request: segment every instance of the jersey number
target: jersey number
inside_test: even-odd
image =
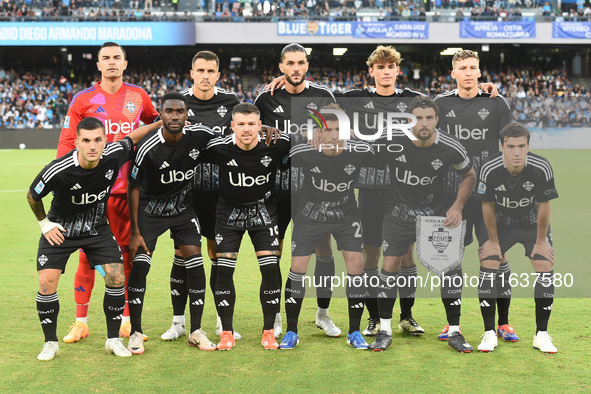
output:
[[[355,232],[354,237],[357,238],[361,238],[362,236],[362,232],[361,223],[359,222],[354,222],[353,221],[352,226],[355,227]]]

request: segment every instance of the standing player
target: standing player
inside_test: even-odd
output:
[[[219,135],[231,134],[231,114],[234,106],[240,103],[237,95],[215,86],[219,78],[219,59],[215,53],[208,51],[200,51],[193,58],[190,73],[194,83],[192,87],[180,92],[185,97],[188,110],[188,121],[192,124],[205,125]],[[201,226],[201,233],[207,240],[207,251],[212,263],[211,269],[210,284],[213,293],[217,269],[217,262],[215,244],[215,232],[214,227],[219,185],[219,167],[211,163],[200,163],[196,169],[197,174],[194,178],[193,205]],[[170,276],[171,297],[174,317],[171,327],[160,337],[164,340],[174,340],[186,334],[184,313],[188,294],[186,285],[187,277],[184,260],[179,249],[176,249]],[[221,335],[221,322],[218,318],[216,334]],[[240,334],[235,333],[235,338],[240,339]]]
[[[284,132],[277,143],[267,146],[259,140],[258,134],[262,124],[257,106],[247,103],[242,103],[234,107],[231,124],[234,135],[217,138],[208,144],[205,159],[216,163],[220,168],[220,196],[216,211],[215,238],[218,261],[217,276],[214,294],[217,311],[222,321],[223,329],[221,340],[217,347],[220,350],[230,350],[234,345],[233,315],[236,298],[233,277],[242,237],[247,230],[254,247],[262,276],[260,291],[260,298],[264,318],[262,344],[267,349],[277,349],[278,345],[274,335],[274,323],[277,303],[279,303],[281,287],[278,274],[279,237],[277,222],[277,207],[273,192],[276,171],[283,158],[289,153],[290,144],[288,135]]]
[[[479,351],[488,352],[493,351],[497,345],[498,340],[494,330],[495,316],[494,306],[499,289],[494,276],[505,275],[504,271],[499,270],[499,264],[506,261],[506,252],[514,245],[520,242],[525,248],[525,254],[530,260],[536,272],[534,296],[535,301],[536,333],[533,340],[533,347],[545,353],[556,353],[557,349],[553,344],[547,330],[554,299],[554,253],[550,228],[550,200],[558,198],[552,168],[547,159],[529,152],[530,133],[522,123],[512,122],[500,132],[501,152],[494,155],[482,166],[477,194],[482,201],[482,208],[487,234],[486,242],[482,242],[478,253],[481,261],[479,288],[479,296],[485,329],[482,342],[478,347]],[[486,309],[482,304],[491,304]]]
[[[386,201],[386,211],[383,223],[383,241],[382,245],[384,256],[383,266],[380,275],[378,304],[381,328],[370,348],[375,351],[385,350],[391,345],[392,337],[391,321],[393,307],[396,299],[398,277],[403,257],[416,240],[416,219],[420,216],[447,216],[443,224],[448,227],[455,227],[461,224],[463,207],[471,192],[475,181],[475,175],[466,152],[456,138],[436,129],[439,113],[437,104],[431,99],[426,97],[414,97],[408,108],[408,112],[415,116],[417,122],[411,131],[418,140],[411,140],[402,132],[394,133],[393,140],[377,141],[385,144],[398,143],[404,148],[399,156],[384,150],[379,156],[389,168],[390,175],[385,178],[392,180]],[[449,166],[453,167],[463,179],[455,202],[450,207],[445,198],[445,190],[442,180]],[[448,344],[460,352],[472,352],[472,347],[468,345],[458,330],[454,330]],[[448,321],[451,327],[459,325],[459,313],[453,314],[448,313]],[[441,287],[449,287],[454,279],[446,276]]]
[[[105,125],[96,118],[88,117],[78,123],[75,143],[77,148],[61,158],[54,160],[41,171],[32,184],[27,194],[27,200],[41,227],[43,234],[40,238],[37,257],[37,268],[39,275],[39,291],[37,295],[37,311],[45,337],[43,351],[36,357],[42,361],[52,360],[59,352],[57,333],[57,320],[60,308],[57,290],[60,275],[64,272],[69,256],[79,248],[85,248],[91,267],[102,266],[105,273],[105,291],[103,307],[107,322],[107,333],[106,350],[120,357],[128,357],[132,354],[124,347],[119,336],[119,323],[125,302],[124,277],[121,252],[107,223],[106,212],[107,199],[116,180],[119,169],[131,158],[133,146],[156,125],[144,127],[133,132],[119,142],[106,144]],[[46,215],[42,197],[54,192],[50,210]]]
[[[284,47],[281,52],[279,68],[285,78],[285,85],[276,92],[262,92],[253,103],[259,108],[262,122],[290,134],[295,134],[308,132],[301,127],[308,118],[303,121],[292,116],[302,111],[298,108],[294,108],[292,100],[300,100],[309,99],[313,107],[318,108],[335,101],[333,94],[327,87],[307,81],[306,76],[309,64],[305,48],[298,44],[293,43]],[[280,242],[280,253],[283,249],[283,240],[292,215],[292,197],[290,189],[290,176],[291,168],[283,169],[278,175],[277,186],[278,221]],[[333,322],[329,315],[328,310],[332,293],[330,289],[318,287],[317,292],[318,309],[316,319],[316,325],[325,331],[326,335],[333,337],[340,337],[341,331]],[[334,260],[330,246],[330,239],[326,238],[320,242],[317,252],[315,277],[333,277],[335,272]],[[277,339],[281,333],[281,318],[278,307],[276,316],[275,333]],[[311,107],[307,101],[306,106]]]
[[[292,166],[301,168],[304,179],[295,214],[291,245],[292,249],[292,258],[290,270],[285,287],[285,307],[287,319],[287,331],[280,344],[280,349],[292,349],[299,343],[298,322],[305,292],[304,278],[310,257],[315,250],[318,240],[332,234],[343,255],[347,271],[346,295],[348,300],[349,322],[348,343],[357,349],[367,349],[368,345],[360,332],[360,322],[363,311],[365,288],[362,284],[363,279],[362,240],[362,228],[354,193],[355,181],[361,171],[365,176],[368,171],[367,166],[373,164],[374,152],[371,146],[365,142],[339,140],[339,123],[336,114],[322,114],[325,122],[318,132],[319,138],[318,150],[306,143],[294,146],[289,153]],[[323,108],[343,111],[336,105],[330,105]]]
[[[75,147],[76,130],[79,122],[84,118],[90,116],[95,117],[103,121],[106,127],[107,142],[118,141],[139,126],[139,122],[152,123],[158,116],[147,93],[140,87],[123,82],[123,73],[127,67],[126,53],[122,47],[113,42],[105,42],[98,51],[97,67],[101,74],[101,81],[92,87],[82,91],[75,95],[66,116],[58,144],[57,157],[61,157]],[[130,164],[125,164],[119,173],[107,205],[107,216],[112,231],[122,251],[126,282],[131,268],[128,249],[130,229],[127,202],[127,180]],[[79,265],[74,279],[76,308],[76,321],[63,340],[67,343],[76,342],[90,334],[87,324],[88,306],[94,285],[95,274],[88,263],[85,253],[81,250],[79,254]],[[121,335],[126,337],[130,335],[129,313],[126,302],[121,325]]]
[[[129,204],[131,224],[130,252],[133,259],[133,264],[128,283],[128,293],[130,297],[130,314],[132,330],[128,347],[133,354],[142,354],[144,350],[141,320],[146,287],[146,278],[151,266],[151,255],[161,234],[168,230],[181,251],[186,273],[186,286],[190,301],[191,321],[191,333],[187,341],[203,350],[215,350],[215,345],[208,340],[201,328],[201,324],[205,295],[205,275],[201,250],[200,225],[193,208],[191,192],[200,152],[213,137],[213,132],[205,126],[184,126],[187,119],[187,108],[185,96],[174,92],[163,95],[161,114],[163,127],[149,135],[138,147],[129,183]]]
[[[478,53],[468,50],[461,50],[453,56],[451,76],[456,80],[457,88],[452,91],[438,96],[436,101],[440,108],[439,128],[444,131],[457,137],[468,153],[477,175],[482,163],[499,150],[499,135],[501,130],[514,119],[508,103],[502,96],[491,98],[489,94],[479,90],[478,79],[480,75]],[[499,269],[504,274],[497,277],[500,298],[497,298],[499,314],[497,332],[500,337],[507,341],[517,341],[518,337],[509,323],[508,317],[511,298],[510,269],[508,262],[504,262]],[[480,244],[486,242],[486,231],[479,231],[485,229],[482,214],[481,203],[475,197],[475,190],[466,204],[462,213],[467,222],[467,228],[464,243],[465,247],[473,242],[473,227]],[[451,294],[442,294],[442,300],[446,309],[456,309],[461,299],[463,284],[458,281],[458,286],[453,289]],[[458,192],[461,179],[454,171],[450,169],[445,180],[448,197],[453,200]],[[446,326],[438,337],[442,340],[447,340],[449,335],[449,327]],[[462,277],[462,266],[455,271]]]

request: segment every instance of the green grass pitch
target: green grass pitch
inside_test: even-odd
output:
[[[493,353],[459,354],[436,338],[445,323],[444,309],[436,291],[420,288],[413,314],[426,331],[426,336],[414,338],[395,331],[392,348],[382,353],[356,351],[346,344],[346,336],[335,339],[326,337],[314,325],[315,299],[307,299],[302,310],[300,326],[301,344],[293,351],[265,351],[260,344],[262,317],[258,296],[260,275],[252,247],[244,241],[235,276],[238,295],[234,326],[244,337],[231,352],[204,352],[187,345],[185,337],[173,343],[161,341],[158,337],[171,325],[171,311],[168,278],[172,260],[172,246],[167,234],[160,239],[149,276],[144,312],[144,329],[149,337],[144,355],[122,360],[104,352],[105,326],[102,308],[103,280],[98,276],[89,314],[90,336],[75,344],[60,344],[60,355],[50,363],[35,360],[44,342],[35,307],[37,284],[35,261],[39,229],[26,201],[25,192],[35,176],[54,156],[54,150],[1,150],[0,155],[0,242],[0,390],[11,392],[72,392],[89,391],[130,392],[218,392],[222,391],[257,392],[369,392],[398,390],[420,392],[524,392],[591,391],[588,360],[591,349],[591,278],[588,254],[583,247],[591,234],[591,216],[587,198],[591,193],[591,164],[588,151],[576,150],[536,151],[552,162],[560,198],[552,203],[552,228],[556,252],[556,272],[572,275],[573,285],[558,287],[549,330],[560,352],[553,355],[543,354],[531,347],[535,326],[531,283],[527,287],[524,279],[519,279],[509,317],[521,339],[516,343],[501,343]],[[58,290],[61,306],[57,337],[63,337],[74,320],[73,277],[78,259],[74,255],[61,279]],[[474,348],[479,344],[483,328],[475,288],[465,288],[463,301],[462,331]],[[347,328],[346,300],[337,297],[331,304],[331,316],[345,333]],[[532,270],[520,247],[515,247],[508,256],[514,273],[527,273]],[[211,293],[207,293],[203,328],[215,342],[215,313]],[[463,269],[470,275],[478,275],[477,250],[471,245],[466,251]],[[281,263],[285,278],[289,266],[289,259],[287,255]],[[419,273],[426,276],[426,270],[419,265]]]

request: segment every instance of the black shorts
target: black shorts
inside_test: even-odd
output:
[[[381,190],[365,189],[359,189],[358,198],[359,208],[361,215],[361,221],[363,229],[363,242],[365,245],[378,246],[382,245],[382,224],[384,216],[385,206],[385,192]]]
[[[250,228],[229,226],[222,222],[217,222],[215,239],[216,245],[216,253],[227,253],[239,251],[242,238],[247,230],[255,251],[275,251],[279,250],[278,225],[274,222],[267,226]]]
[[[123,264],[123,260],[120,248],[115,238],[107,225],[98,229],[98,235],[81,238],[66,238],[64,242],[60,245],[51,246],[43,235],[40,238],[38,247],[37,262],[37,270],[52,269],[60,269],[64,272],[68,260],[71,254],[79,249],[83,249],[85,253],[90,266],[93,270],[98,265],[117,263]]]
[[[215,239],[215,234],[216,208],[219,197],[218,192],[207,192],[193,191],[193,206],[201,227],[201,235],[209,239]]]
[[[473,228],[480,246],[481,245],[488,240],[488,236],[484,222],[482,211],[482,202],[475,200],[477,199],[470,198],[465,205],[462,213],[463,219],[467,220],[466,231],[464,239],[464,245],[465,247],[469,245],[473,242]]]
[[[384,256],[403,256],[407,253],[410,246],[416,242],[416,223],[396,222],[384,219],[382,231],[383,237],[382,247]]]
[[[504,256],[509,249],[518,243],[523,245],[525,249],[525,257],[530,258],[531,254],[535,245],[537,237],[537,226],[524,227],[514,226],[509,226],[501,224],[497,224],[497,231],[502,255]],[[549,225],[547,236],[549,242],[552,247],[553,243],[550,226]],[[546,260],[541,255],[535,260]],[[481,246],[489,239],[487,238],[479,244]],[[484,228],[484,232],[486,233],[486,228]]]
[[[349,221],[336,223],[312,223],[304,221],[294,221],[291,246],[292,252],[292,256],[309,256],[315,252],[318,242],[327,234],[332,234],[336,241],[338,250],[357,252],[361,252],[363,247],[362,227],[360,221],[353,219]]]
[[[201,242],[200,225],[196,215],[192,209],[180,215],[165,217],[155,217],[139,214],[138,217],[138,225],[142,236],[152,254],[155,249],[158,237],[166,231],[170,230],[172,239],[174,240],[175,245],[188,245],[201,246]]]
[[[279,234],[279,239],[284,239],[287,229],[292,218],[292,209],[297,208],[297,196],[293,196],[287,192],[280,192],[276,194],[277,210],[277,222]],[[295,206],[292,204],[296,204]]]

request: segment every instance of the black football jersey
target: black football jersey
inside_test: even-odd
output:
[[[314,125],[313,120],[306,108],[317,111],[322,107],[336,101],[332,92],[325,86],[308,81],[305,81],[305,88],[300,94],[290,94],[284,87],[275,91],[272,96],[269,91],[261,93],[255,100],[254,104],[259,108],[261,119],[263,124],[269,126],[274,127],[291,135],[306,135],[309,129]],[[290,189],[290,169],[285,167],[277,171],[275,183],[278,190],[283,193],[287,193]]]
[[[277,142],[267,146],[261,140],[252,150],[244,151],[235,144],[235,135],[215,138],[208,143],[204,160],[213,162],[220,167],[220,198],[230,205],[243,205],[256,204],[261,200],[268,200],[274,187],[276,170],[282,161],[282,158],[288,154],[291,145],[288,134],[283,132]]]
[[[140,142],[137,149],[129,179],[129,187],[139,187],[140,192],[139,201],[139,212],[149,216],[175,216],[192,207],[192,190],[194,178],[201,174],[197,169],[200,159],[200,154],[210,140],[214,138],[214,134],[208,127],[201,125],[184,126],[182,139],[175,145],[169,144],[164,138],[162,128],[151,132]]]
[[[544,157],[528,152],[523,170],[518,175],[511,175],[504,163],[504,157],[500,151],[481,167],[477,193],[477,197],[482,201],[495,203],[497,222],[505,225],[525,227],[537,225],[537,202],[543,202],[558,198],[558,194],[555,185],[553,171],[551,165]]]
[[[364,142],[349,140],[345,144],[341,153],[335,156],[328,156],[307,144],[300,144],[293,147],[290,152],[291,165],[300,169],[303,179],[302,187],[299,194],[297,211],[294,216],[295,220],[300,220],[314,222],[338,222],[358,217],[358,210],[354,192],[359,175],[364,176],[377,165],[375,161],[375,154],[371,146]]]
[[[30,187],[31,196],[36,201],[41,201],[44,196],[53,191],[54,195],[47,217],[50,221],[61,224],[66,231],[64,237],[75,238],[98,235],[97,226],[107,225],[106,212],[107,201],[120,168],[131,159],[133,148],[133,142],[128,136],[117,142],[107,143],[99,162],[95,169],[82,169],[78,160],[78,150],[74,149],[64,156],[49,163],[37,176]]]
[[[508,124],[513,121],[513,115],[508,102],[504,97],[500,96],[491,99],[490,94],[480,91],[476,97],[468,99],[460,97],[457,88],[449,92],[439,95],[435,99],[439,107],[439,117],[438,128],[458,138],[468,153],[477,175],[481,166],[489,157],[499,151],[499,139],[500,131]],[[457,194],[461,178],[451,170],[446,180],[446,188],[448,193]]]
[[[218,136],[231,134],[231,114],[233,109],[240,101],[235,93],[229,92],[221,88],[215,87],[214,96],[209,100],[199,100],[193,93],[192,87],[179,92],[186,97],[188,110],[188,119],[191,124],[204,125],[208,127]],[[194,177],[194,189],[202,192],[216,192],[219,188],[219,169],[215,164],[209,163],[199,163],[196,170],[200,175]]]
[[[345,111],[348,115],[352,128],[357,127],[359,133],[365,136],[376,136],[371,140],[375,140],[385,137],[387,132],[388,123],[400,124],[401,123],[407,123],[406,119],[398,117],[388,117],[389,113],[405,113],[410,103],[415,96],[423,96],[423,94],[409,89],[395,89],[394,95],[386,96],[379,95],[374,87],[369,87],[364,89],[352,89],[336,95],[338,103]],[[380,134],[380,124],[382,131]]]
[[[384,143],[399,143],[403,148],[399,154],[394,154],[384,149],[377,153],[382,163],[386,165],[386,175],[385,179],[387,190],[386,219],[390,220],[408,222],[415,222],[417,216],[443,216],[450,205],[446,196],[443,179],[451,165],[458,174],[466,174],[473,167],[466,151],[456,138],[438,130],[433,144],[425,148],[418,148],[404,133],[398,133],[392,141],[384,141]]]

